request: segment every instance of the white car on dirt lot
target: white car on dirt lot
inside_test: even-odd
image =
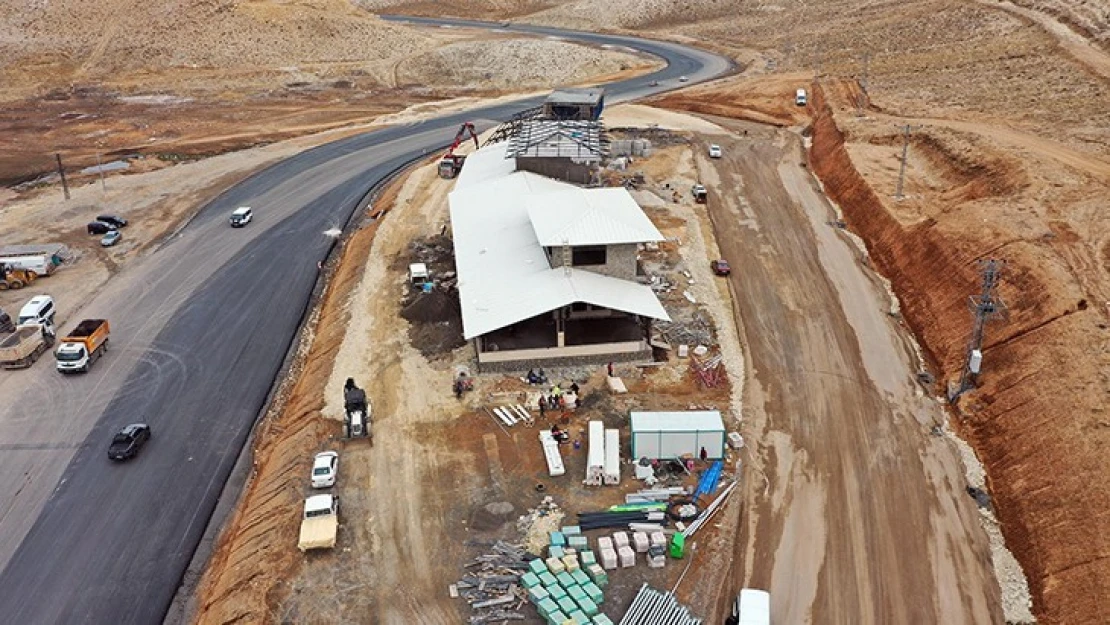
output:
[[[716,144],[711,144],[708,149],[708,156],[711,158],[722,158],[722,151],[720,146]]]
[[[336,480],[338,465],[338,453],[333,451],[327,451],[316,454],[314,461],[312,473],[312,488],[327,488],[333,486]]]

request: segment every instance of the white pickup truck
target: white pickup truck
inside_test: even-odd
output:
[[[310,496],[305,501],[304,510],[299,537],[298,548],[303,552],[313,549],[330,549],[335,546],[338,527],[338,511],[339,501],[336,496],[329,494]]]

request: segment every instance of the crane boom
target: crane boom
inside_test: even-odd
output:
[[[476,150],[479,146],[479,138],[472,122],[465,122],[459,128],[452,143],[442,158],[439,164],[438,171],[441,178],[455,178],[461,170],[465,159],[465,155],[458,155],[454,153],[455,149],[459,147],[468,137],[473,139]]]

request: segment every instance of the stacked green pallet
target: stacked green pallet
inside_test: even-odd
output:
[[[548,625],[613,625],[612,621],[599,610],[604,600],[603,589],[608,583],[608,576],[604,569],[598,565],[594,552],[589,550],[587,540],[576,526],[568,526],[551,533],[547,559],[533,559],[529,564],[529,571],[520,577],[530,599]]]

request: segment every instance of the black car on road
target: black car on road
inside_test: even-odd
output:
[[[151,438],[151,430],[149,425],[141,423],[134,423],[126,426],[115,435],[109,447],[108,455],[111,460],[126,460],[136,456],[140,448]]]

